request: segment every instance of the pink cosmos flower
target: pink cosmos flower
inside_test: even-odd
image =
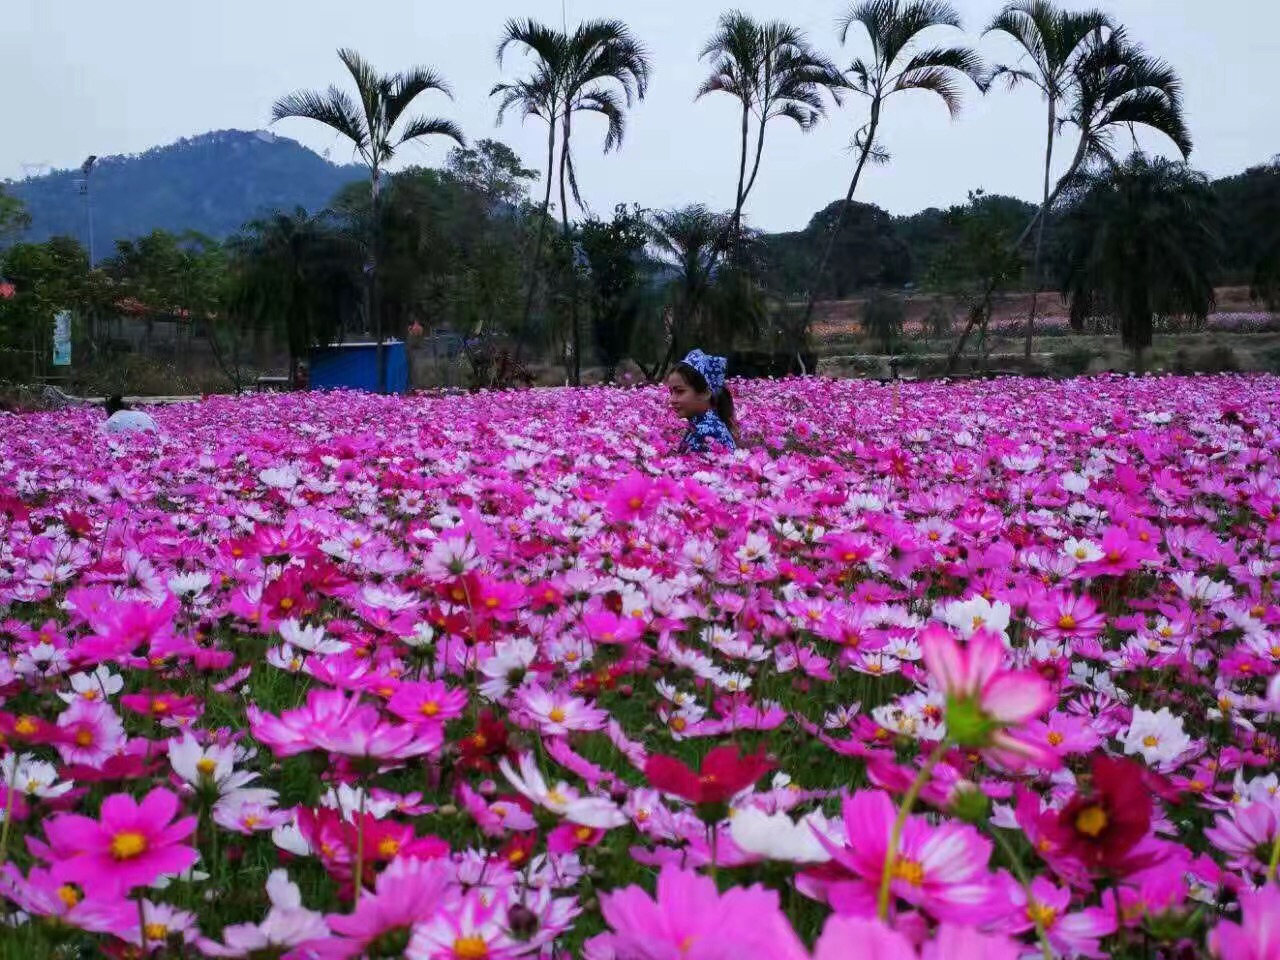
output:
[[[124,747],[126,739],[123,722],[106,701],[77,699],[58,716],[57,725],[63,731],[64,737],[55,745],[64,763],[97,767]]]
[[[635,886],[600,895],[600,910],[612,931],[593,939],[589,945],[595,956],[609,956],[622,960],[728,960],[735,957],[763,960],[803,960],[807,954],[779,907],[777,892],[756,885],[746,888],[733,887],[721,895],[712,879],[672,866],[665,866],[658,877],[655,897]]]
[[[609,716],[605,711],[589,705],[582,699],[559,693],[552,693],[537,685],[523,688],[519,696],[520,705],[538,724],[543,733],[554,736],[564,735],[572,731],[586,731],[603,729]]]
[[[137,920],[137,905],[117,894],[104,895],[100,892],[87,892],[57,879],[50,870],[33,867],[25,879],[13,863],[7,863],[0,870],[0,895],[13,902],[20,909],[33,916],[50,918],[72,927],[95,933],[109,933],[126,929]]]
[[[140,885],[150,884],[163,875],[180,873],[196,862],[197,851],[181,842],[195,830],[197,818],[188,817],[172,822],[179,811],[179,798],[165,788],[155,788],[139,803],[127,794],[112,794],[103,801],[99,821],[77,814],[63,814],[53,817],[45,827],[51,850],[70,853],[51,863],[53,876],[63,882],[75,882],[88,889],[105,893],[125,893]]]
[[[1271,848],[1280,833],[1280,804],[1271,801],[1254,803],[1239,807],[1233,807],[1227,812],[1216,815],[1213,826],[1204,831],[1205,837],[1218,849],[1228,855],[1227,864],[1235,869],[1256,874],[1264,873],[1268,865],[1264,858],[1269,858]]]
[[[637,472],[634,472],[615,482],[605,501],[606,511],[611,521],[628,523],[645,517],[651,514],[655,508],[659,497],[659,487],[653,479]]]
[[[1022,945],[1002,935],[984,934],[971,927],[943,923],[918,956],[912,942],[900,932],[888,928],[878,920],[834,915],[829,917],[815,948],[813,960],[849,960],[853,957],[865,957],[877,960],[998,960],[1017,960],[1025,954]]]
[[[1272,882],[1258,891],[1242,893],[1239,897],[1243,915],[1242,922],[1238,924],[1223,920],[1209,933],[1208,944],[1213,956],[1222,960],[1273,960],[1280,955],[1280,899],[1280,885]]]
[[[351,914],[329,914],[326,919],[333,932],[341,938],[337,955],[354,957],[361,954],[372,941],[389,934],[400,933],[406,946],[414,926],[436,915],[443,904],[453,882],[452,870],[445,861],[396,859],[379,876],[373,893],[362,896]]]
[[[1102,908],[1092,907],[1071,911],[1071,891],[1056,886],[1045,877],[1037,877],[1031,882],[1030,899],[1021,884],[1008,881],[1008,895],[1014,911],[1002,922],[1002,929],[1011,934],[1022,934],[1034,929],[1038,923],[1054,949],[1068,956],[1103,957],[1099,940],[1115,932],[1117,926],[1114,912]]]
[[[467,702],[467,696],[464,690],[450,688],[442,681],[406,681],[400,683],[387,706],[389,712],[411,723],[444,723],[461,715]]]
[[[279,756],[288,756],[311,749],[318,749],[347,756],[373,758],[383,760],[401,760],[433,752],[443,744],[443,734],[440,727],[409,724],[396,725],[385,722],[376,707],[361,703],[359,693],[349,699],[340,691],[311,690],[304,707],[284,712],[278,718],[250,706],[246,711],[254,737],[271,747]]]
[[[1077,595],[1069,591],[1059,590],[1030,604],[1030,615],[1042,635],[1055,640],[1090,639],[1098,636],[1106,628],[1106,615],[1100,611],[1095,601],[1087,594]]]
[[[1052,766],[1056,758],[1044,748],[1005,732],[1044,712],[1054,700],[1052,690],[1043,678],[1031,671],[1011,671],[1004,668],[1005,648],[1000,636],[980,628],[963,647],[949,630],[937,624],[930,624],[920,636],[921,653],[930,675],[948,699],[945,717],[949,737],[963,747],[990,749],[1002,760],[1026,759],[1042,766]]]
[[[929,913],[939,919],[972,922],[985,915],[994,891],[987,868],[992,844],[970,825],[946,821],[934,827],[924,815],[908,816],[891,869],[891,895]],[[874,913],[897,811],[888,794],[878,790],[864,790],[844,799],[842,807],[846,844],[835,844],[822,833],[816,836],[837,863],[852,875],[851,879],[830,884],[829,901],[837,913],[870,917]]]

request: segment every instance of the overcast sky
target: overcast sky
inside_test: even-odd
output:
[[[25,163],[76,167],[85,156],[135,152],[213,129],[267,127],[272,100],[299,87],[323,87],[344,77],[334,49],[352,45],[385,72],[424,62],[441,70],[457,92],[454,102],[434,95],[421,101],[427,112],[455,119],[470,138],[495,137],[514,145],[531,167],[540,167],[546,128],[511,120],[497,129],[488,90],[503,76],[494,60],[494,46],[505,18],[528,15],[560,25],[562,0],[373,0],[364,4],[348,0],[4,0],[0,5],[0,90],[5,92],[0,142],[0,178],[23,176]],[[654,70],[650,96],[630,114],[622,153],[601,156],[603,130],[591,119],[574,130],[583,194],[595,211],[606,215],[618,201],[660,207],[696,202],[731,207],[736,175],[736,112],[724,95],[693,103],[692,94],[707,71],[696,55],[729,0],[565,0],[568,20],[622,16],[651,51]],[[1215,176],[1234,173],[1280,153],[1280,109],[1267,78],[1280,60],[1280,3],[1271,0],[1099,0],[1137,39],[1173,64],[1184,79],[1195,164]],[[1045,110],[1033,88],[969,98],[962,118],[953,124],[937,98],[915,92],[890,102],[881,130],[893,163],[869,170],[859,197],[900,214],[960,202],[973,187],[1037,199]],[[770,230],[800,228],[817,208],[843,195],[851,168],[848,146],[853,131],[865,119],[865,105],[854,101],[806,136],[780,123],[771,129],[759,182],[747,212],[753,225]],[[741,0],[736,6],[758,17],[791,20],[842,66],[866,49],[858,36],[841,49],[832,24],[846,6],[838,0]],[[289,119],[274,129],[342,162],[352,157],[339,138],[311,122]],[[999,0],[955,0],[975,39]],[[1007,63],[1017,54],[1003,38],[992,36],[978,42],[987,58]],[[400,162],[440,163],[444,146],[409,147]],[[504,75],[517,76],[523,58],[512,56]],[[1075,144],[1068,130],[1060,154],[1065,158]],[[938,42],[957,38],[939,29]]]

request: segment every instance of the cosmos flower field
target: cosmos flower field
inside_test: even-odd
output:
[[[679,431],[657,390],[586,389],[403,399],[347,394],[214,398],[157,412],[161,436],[103,435],[94,410],[0,418],[0,956],[673,960],[1003,960],[1063,957],[1276,959],[1280,954],[1280,379],[1230,376],[904,384],[803,380],[735,383],[746,444],[733,456],[675,457]]]

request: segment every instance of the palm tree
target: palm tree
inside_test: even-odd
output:
[[[844,80],[834,63],[814,50],[801,30],[780,21],[761,24],[738,10],[721,15],[717,30],[700,53],[700,59],[712,60],[712,73],[696,93],[695,100],[716,92],[727,93],[741,105],[741,139],[737,188],[730,231],[735,237],[740,233],[742,212],[759,173],[768,123],[779,118],[793,121],[804,132],[811,130],[825,113],[824,91],[830,92],[838,105]],[[752,116],[758,124],[753,163],[749,143]]]
[[[1014,0],[1004,7],[987,28],[986,33],[1005,33],[1021,47],[1026,65],[996,66],[991,79],[1003,78],[1011,89],[1024,82],[1032,84],[1040,91],[1047,104],[1047,133],[1043,177],[1042,207],[1046,212],[1038,220],[1032,270],[1033,288],[1025,339],[1025,357],[1030,359],[1041,277],[1042,252],[1045,227],[1049,218],[1048,203],[1051,187],[1051,171],[1055,141],[1059,131],[1059,111],[1064,111],[1078,65],[1104,30],[1111,31],[1112,24],[1108,16],[1100,11],[1073,12],[1060,9],[1049,0]]]
[[[564,34],[531,20],[509,20],[497,50],[497,60],[501,67],[506,49],[513,44],[522,45],[536,60],[531,76],[515,81],[496,84],[490,92],[490,96],[500,96],[496,120],[501,124],[508,110],[517,108],[524,119],[534,118],[547,124],[547,156],[544,200],[539,220],[533,259],[530,265],[526,300],[516,345],[516,360],[520,357],[534,302],[553,187],[558,127],[562,113],[561,85],[558,80],[564,58]]]
[[[679,351],[681,336],[688,330],[710,349],[730,349],[735,335],[745,327],[752,336],[758,333],[766,317],[765,304],[749,264],[750,244],[744,245],[743,258],[728,262],[720,260],[720,246],[734,223],[734,214],[713,212],[701,204],[652,214],[652,246],[658,258],[673,275],[668,288],[673,318],[667,355],[654,373],[660,376]]]
[[[1221,251],[1215,195],[1206,177],[1181,163],[1135,153],[1122,165],[1078,176],[1070,187],[1074,202],[1063,223],[1067,254],[1062,289],[1071,304],[1071,324],[1080,329],[1086,317],[1103,308],[1118,321],[1122,343],[1133,351],[1135,370],[1143,372],[1143,350],[1152,344],[1153,319],[1158,316],[1194,315],[1203,319],[1214,306],[1214,277]]]
[[[1059,129],[1071,126],[1079,132],[1079,140],[1072,161],[1013,246],[1019,250],[1065,189],[1091,161],[1116,165],[1115,135],[1143,126],[1162,134],[1172,142],[1185,159],[1191,152],[1192,144],[1183,114],[1180,79],[1170,66],[1129,41],[1122,27],[1115,27],[1105,39],[1096,39],[1075,62],[1067,89],[1069,94],[1068,108],[1059,120]],[[947,368],[952,371],[976,323],[972,316],[952,349]]]
[[[524,47],[538,61],[532,78],[517,85],[499,85],[493,92],[504,96],[500,110],[519,104],[527,116],[536,116],[549,122],[549,175],[554,164],[557,131],[559,125],[559,177],[562,227],[565,243],[571,243],[568,198],[569,191],[580,208],[584,208],[572,156],[573,118],[579,113],[596,113],[608,121],[603,149],[607,153],[620,147],[625,135],[625,109],[646,96],[651,68],[648,52],[621,20],[595,20],[580,24],[572,33],[556,31],[530,20],[507,23],[498,51],[500,59],[511,45]],[[571,267],[570,323],[574,354],[572,380],[576,386],[581,381],[581,347],[576,305],[576,268]],[[543,215],[549,208],[551,175]]]
[[[396,128],[417,96],[434,90],[453,98],[445,78],[429,67],[417,66],[399,74],[380,74],[354,50],[340,49],[337,54],[355,82],[358,101],[334,85],[323,91],[298,91],[278,100],[273,107],[272,123],[295,116],[321,122],[348,139],[370,172],[371,207],[367,291],[369,314],[377,346],[378,392],[386,391],[386,363],[377,281],[378,240],[378,205],[381,173],[403,144],[435,135],[447,137],[464,146],[466,140],[457,125],[446,119],[418,116],[408,118],[396,133]]]
[[[865,29],[871,48],[871,59],[856,58],[846,72],[848,88],[866,97],[871,107],[868,122],[855,133],[854,145],[859,155],[847,193],[815,272],[801,326],[807,329],[826,270],[866,164],[871,159],[883,160],[887,156],[875,146],[885,102],[896,93],[918,89],[938,95],[954,119],[962,108],[962,82],[969,79],[982,89],[983,63],[977,54],[967,46],[923,46],[919,36],[933,27],[961,28],[960,16],[946,0],[859,0],[839,21],[840,41],[845,43],[856,26]]]
[[[230,242],[233,258],[229,307],[253,328],[282,327],[290,354],[290,381],[296,378],[298,358],[311,346],[333,342],[342,327],[343,307],[359,289],[360,250],[356,241],[335,228],[328,214],[312,216],[299,206],[292,214],[280,212],[246,225],[245,232]]]

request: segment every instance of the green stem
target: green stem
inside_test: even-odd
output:
[[[7,847],[14,811],[14,787],[18,765],[18,757],[16,751],[9,753],[12,765],[7,782],[6,788],[4,818],[3,824],[0,828],[0,864],[7,862]]]
[[[1266,877],[1269,883],[1277,878],[1277,871],[1280,866],[1280,833],[1278,833],[1273,843],[1268,869]]]
[[[941,760],[949,747],[948,741],[945,737],[931,753],[912,784],[907,791],[893,826],[882,872],[878,901],[878,916],[884,923],[889,921],[890,889],[901,835],[907,819],[924,785],[928,780],[934,768]]]
[[[1034,905],[1031,883],[1016,852],[1008,840],[998,828],[993,828],[988,831],[1005,853],[1010,862],[1011,868],[1024,890],[1029,908]],[[1029,909],[1029,916],[1033,921],[1045,960],[1053,960],[1054,955],[1042,922],[1037,911]]]
[[[362,779],[359,786],[360,792],[360,801],[357,819],[357,847],[354,874],[355,889],[354,896],[354,904],[358,907],[362,891],[363,883],[364,823],[365,803],[368,790],[367,785]]]

